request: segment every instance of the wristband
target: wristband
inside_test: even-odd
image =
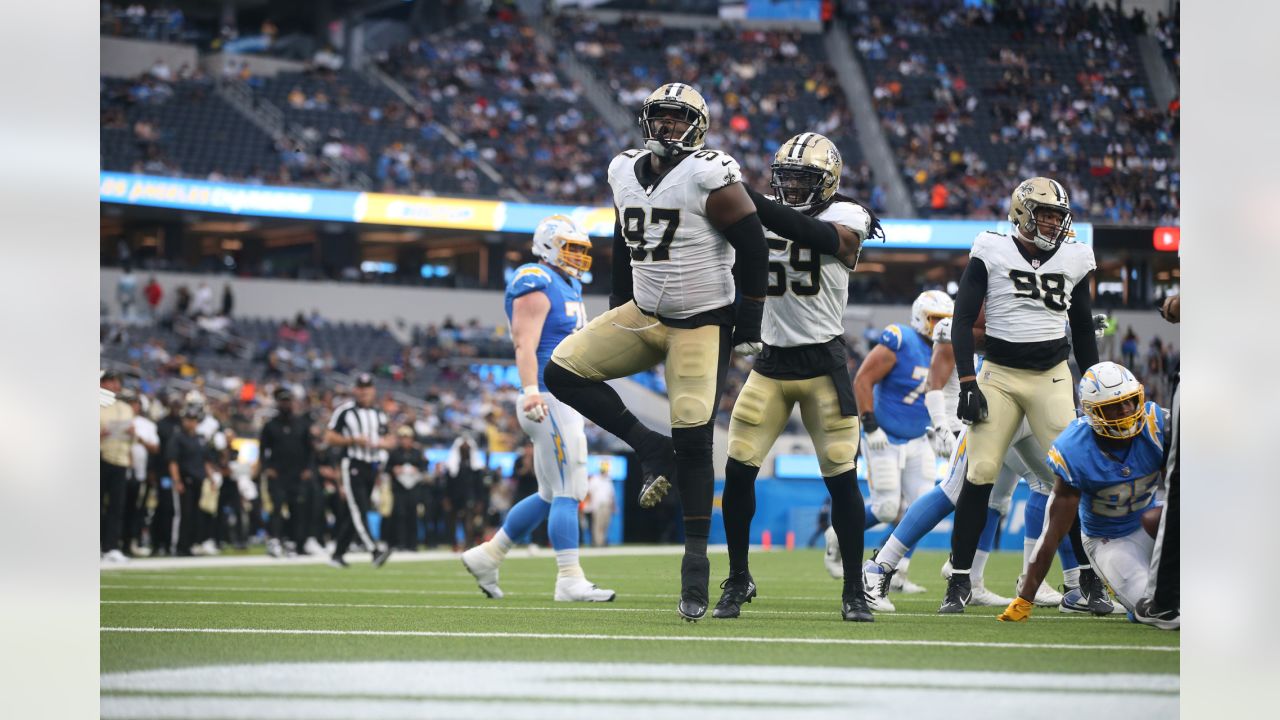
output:
[[[924,403],[930,418],[931,424],[936,427],[944,427],[947,425],[946,420],[946,399],[941,389],[927,391],[924,396]]]
[[[869,434],[874,432],[880,427],[873,411],[864,412],[860,417],[863,432]]]
[[[522,388],[521,393],[523,395],[535,395],[541,393],[539,386],[535,385],[530,385]]]

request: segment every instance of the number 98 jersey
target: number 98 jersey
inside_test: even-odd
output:
[[[987,269],[986,332],[989,337],[1016,343],[1043,342],[1064,338],[1072,290],[1096,265],[1091,246],[1066,240],[1047,258],[1029,259],[1013,236],[993,232],[978,234],[969,256],[982,260]]]
[[[622,231],[631,254],[634,300],[642,310],[670,318],[681,319],[733,304],[736,292],[732,271],[735,255],[733,249],[706,217],[707,197],[711,192],[741,181],[741,168],[731,156],[714,150],[703,150],[686,157],[650,187],[642,185],[636,169],[650,162],[648,150],[627,150],[612,159],[607,173]]]
[[[766,230],[770,253],[768,294],[762,324],[762,341],[772,347],[790,347],[824,343],[844,333],[842,318],[848,300],[849,268],[834,255],[817,253]],[[817,215],[817,219],[843,225],[864,240],[870,223],[870,215],[856,203],[839,201],[832,203]]]

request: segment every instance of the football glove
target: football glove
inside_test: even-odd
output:
[[[528,420],[534,422],[541,422],[547,415],[547,406],[541,395],[537,386],[531,386],[522,389],[517,402],[518,406]]]
[[[99,401],[100,399],[100,407],[104,408],[112,406],[116,401],[116,395],[113,391],[103,388],[99,388],[100,392]]]
[[[936,426],[928,428],[927,433],[930,444],[937,456],[944,459],[949,459],[955,448],[956,442],[956,437],[946,426]]]
[[[743,297],[740,302],[736,313],[734,329],[732,335],[732,344],[736,347],[745,343],[759,343],[761,339],[761,327],[764,309],[764,302]]]
[[[987,402],[975,379],[961,382],[959,402],[956,415],[967,424],[985,421],[988,415],[988,407]]]
[[[861,417],[861,421],[863,430],[865,437],[865,449],[869,451],[881,451],[887,448],[889,444],[888,435],[879,427],[878,422],[873,412],[866,412]]]
[[[1009,604],[1005,610],[996,618],[1000,621],[1007,622],[1026,622],[1030,617],[1034,606],[1032,602],[1025,600],[1020,597],[1015,597]]]
[[[762,342],[742,342],[734,346],[734,353],[743,356],[749,356],[758,355],[762,352],[763,346]]]
[[[1094,314],[1092,317],[1095,337],[1099,339],[1103,338],[1106,332],[1108,325],[1108,317],[1104,314]]]

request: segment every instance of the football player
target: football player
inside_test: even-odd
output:
[[[1013,233],[982,232],[975,240],[957,297],[953,334],[954,353],[961,387],[957,415],[971,426],[967,441],[969,457],[966,478],[956,504],[951,560],[954,568],[939,613],[962,613],[971,596],[970,570],[986,518],[992,488],[1015,433],[1024,418],[1041,447],[1048,447],[1076,416],[1067,359],[1072,349],[1080,367],[1092,367],[1098,360],[1088,280],[1096,265],[1091,247],[1072,240],[1070,203],[1065,189],[1055,180],[1036,176],[1021,183],[1012,193],[1008,218],[1013,225]],[[985,359],[980,377],[975,371],[973,325],[985,300]],[[1090,569],[1081,567],[1081,588],[1087,596],[1106,595]]]
[[[1164,469],[1166,448],[1170,441],[1169,412],[1145,400],[1143,387],[1127,369],[1113,362],[1101,362],[1087,369],[1078,385],[1083,413],[1054,441],[1047,458],[1056,478],[1048,509],[1048,523],[1019,591],[1018,595],[998,618],[1003,621],[1025,621],[1031,614],[1030,594],[1047,570],[1053,548],[1080,516],[1085,550],[1098,574],[1109,584],[1124,607],[1132,612],[1146,591],[1161,509],[1156,500],[1156,491]]]
[[[886,326],[879,343],[867,356],[853,380],[859,408],[873,408],[862,412],[863,453],[868,463],[867,478],[872,500],[866,511],[866,525],[896,522],[902,511],[935,484],[937,463],[927,433],[931,423],[923,398],[927,390],[934,329],[939,320],[952,317],[953,301],[944,291],[931,290],[920,294],[914,302],[909,326],[897,323]],[[909,558],[897,566],[903,592],[918,592],[924,590],[906,580]],[[855,564],[861,560],[860,554],[851,559]]]
[[[761,465],[798,403],[805,426],[817,450],[820,470],[831,496],[831,527],[846,547],[855,549],[842,593],[842,617],[850,621],[872,621],[856,569],[862,551],[863,505],[855,470],[858,442],[857,408],[850,383],[842,317],[848,298],[849,272],[855,268],[864,239],[879,232],[879,221],[862,206],[837,191],[843,163],[839,152],[827,137],[808,131],[789,139],[777,150],[772,165],[773,200],[747,189],[768,232],[770,281],[763,320],[763,347],[735,403],[730,422],[724,492],[722,498],[730,567],[714,617],[738,618],[742,606],[757,594],[748,566],[749,527],[755,510],[754,484]]]
[[[645,102],[638,117],[645,141],[643,150],[626,150],[613,159],[607,171],[616,210],[611,309],[559,343],[545,371],[546,386],[557,398],[630,445],[643,465],[642,508],[655,506],[675,482],[679,487],[686,541],[681,566],[681,594],[677,609],[684,619],[695,622],[706,614],[710,565],[706,553],[714,492],[712,458],[714,417],[732,349],[759,343],[767,280],[768,250],[756,209],[742,184],[739,164],[725,153],[703,147],[711,118],[702,96],[687,84],[671,83],[658,88]],[[607,381],[647,369],[664,362],[670,407],[671,437],[645,427],[626,407]]]
[[[498,582],[499,568],[516,539],[524,538],[545,519],[558,567],[554,597],[556,601],[608,602],[616,597],[612,590],[599,589],[586,578],[579,562],[578,504],[585,498],[587,482],[587,444],[582,416],[548,392],[543,375],[552,352],[564,338],[586,326],[586,314],[580,277],[591,268],[590,239],[567,217],[558,214],[541,221],[533,236],[533,252],[539,261],[517,267],[506,291],[505,305],[515,349],[517,368],[523,388],[517,401],[517,419],[533,444],[538,491],[513,506],[494,538],[463,553],[462,562],[487,597],[503,598]]]

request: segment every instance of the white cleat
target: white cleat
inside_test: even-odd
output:
[[[867,561],[863,567],[863,585],[868,607],[874,612],[895,612],[896,608],[888,597],[888,586],[894,573],[887,565]]]
[[[126,564],[129,562],[129,558],[122,553],[119,549],[113,549],[102,555],[102,559],[107,562],[118,564]]]
[[[554,600],[558,602],[612,602],[617,594],[612,590],[600,589],[584,577],[559,577],[556,582]]]
[[[839,546],[838,540],[833,527],[828,527],[824,534],[826,542],[826,550],[824,558],[824,564],[831,577],[840,580],[844,578],[844,571],[841,552]]]
[[[310,537],[305,541],[303,549],[305,554],[311,556],[324,554],[324,549],[314,537]]]
[[[971,585],[971,597],[967,604],[969,606],[980,606],[1003,607],[1007,606],[1013,599],[1009,598],[1003,597],[985,588],[985,586],[980,584]]]
[[[203,554],[207,556],[215,556],[220,554],[220,550],[215,540],[211,539],[208,539],[200,546],[203,550]]]
[[[905,594],[919,594],[928,591],[925,587],[913,582],[906,576],[905,571],[900,570],[894,574],[890,583],[889,591]]]
[[[495,599],[502,599],[504,594],[498,585],[499,565],[480,545],[464,552],[461,557],[462,563],[469,573],[474,576],[480,589],[487,597]]]
[[[1063,599],[1063,595],[1046,584],[1042,581],[1037,591],[1033,601],[1034,605],[1041,607],[1058,607]],[[1014,590],[1016,595],[1024,577],[1020,575],[1015,584]]]

